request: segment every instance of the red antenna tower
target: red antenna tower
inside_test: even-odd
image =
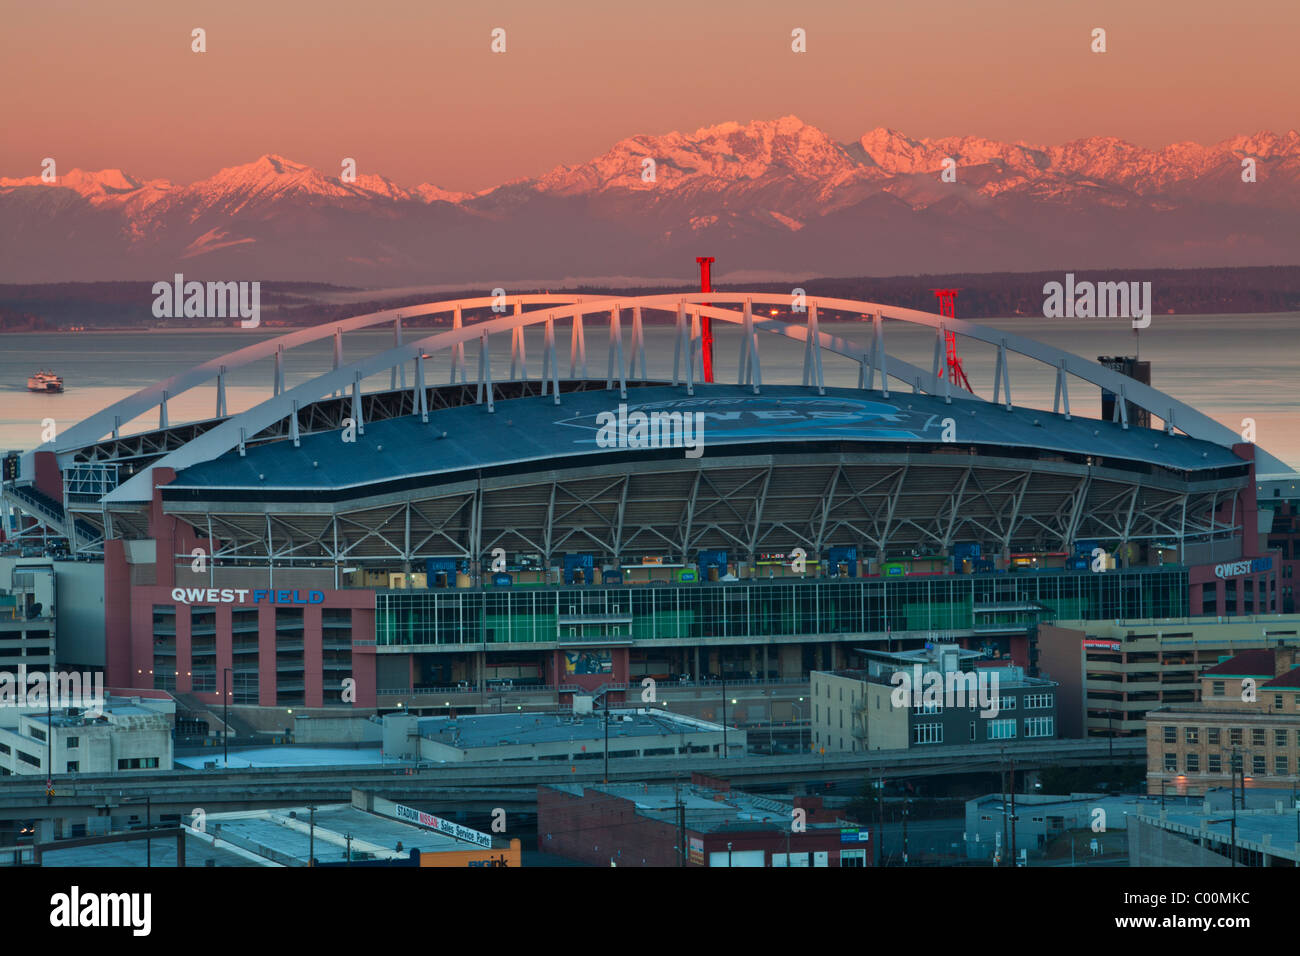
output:
[[[969,392],[974,392],[963,370],[960,358],[957,354],[955,332],[950,329],[946,329],[947,369],[951,381],[963,387]],[[940,314],[947,318],[955,319],[955,300],[959,289],[931,289],[940,302]],[[938,377],[943,378],[943,370],[941,369]]]
[[[702,351],[702,364],[704,381],[708,383],[714,383],[713,366],[713,336],[710,316],[701,316]],[[697,257],[696,260],[700,268],[701,292],[711,292],[711,265],[714,261],[714,257]]]

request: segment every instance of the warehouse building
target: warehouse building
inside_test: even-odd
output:
[[[445,763],[472,761],[562,760],[571,761],[603,757],[607,745],[610,758],[622,758],[706,754],[714,756],[742,756],[748,751],[745,731],[658,709],[613,709],[596,713],[513,713],[449,717],[424,717],[388,714],[384,718],[384,753],[387,758]]]
[[[538,786],[538,849],[598,866],[701,867],[866,867],[874,862],[873,832],[823,809],[820,798],[795,798],[793,803],[734,790],[724,781],[693,773],[689,785]]]

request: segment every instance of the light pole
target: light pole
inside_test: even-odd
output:
[[[905,797],[902,812],[902,832],[903,854],[903,866],[906,867],[908,863],[908,843],[907,824],[909,812],[908,805],[911,802]]]
[[[228,746],[229,728],[228,717],[230,694],[230,685],[232,681],[232,668],[228,667],[223,669],[223,684],[225,685],[223,695],[223,766],[228,769]]]
[[[313,868],[315,863],[314,850],[314,814],[317,808],[313,805],[309,805],[309,857],[308,866]]]
[[[791,703],[792,710],[794,711],[799,728],[799,750],[802,754],[803,737],[802,716],[802,708],[797,704]],[[801,697],[798,699],[801,704],[805,698]]]
[[[146,839],[146,866],[151,868],[151,795],[147,794],[142,798],[134,798],[122,802],[126,805],[137,804],[143,801],[146,806],[146,819],[145,823]]]
[[[47,708],[47,726],[46,730],[47,740],[47,759],[46,763],[47,773],[47,785],[46,790],[47,806],[51,805],[54,792],[52,782],[53,767],[52,758],[52,744],[54,733],[52,717],[52,686],[47,686],[46,690]]]
[[[726,697],[725,672],[721,679],[722,701],[723,748],[723,759],[727,759],[727,754],[728,746],[727,742],[726,707]]]
[[[1231,826],[1231,836],[1232,858],[1231,866],[1236,868],[1237,862],[1237,848],[1235,836],[1236,828],[1236,811],[1234,806],[1233,815],[1229,818],[1224,818],[1209,820],[1206,821],[1207,824],[1229,822]]]

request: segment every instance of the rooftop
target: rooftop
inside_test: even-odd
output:
[[[363,859],[362,854],[374,859],[406,858],[412,848],[427,853],[465,850],[470,845],[451,836],[359,809],[348,804],[317,806],[313,819],[307,807],[228,813],[208,814],[205,831],[219,842],[228,841],[237,847],[286,865],[306,865],[310,856],[313,827],[316,859],[323,863],[346,861],[348,852],[348,836],[352,836],[351,851],[353,862]]]
[[[790,802],[734,790],[721,790],[697,784],[675,786],[653,784],[577,785],[553,785],[556,790],[580,797],[590,790],[627,800],[634,804],[639,814],[664,822],[676,824],[678,801],[685,807],[687,829],[696,832],[744,832],[758,830],[788,830],[794,805]],[[814,822],[808,821],[808,829],[836,829],[840,823]]]
[[[1215,836],[1218,842],[1229,844],[1234,840],[1233,827],[1235,818],[1235,841],[1238,845],[1295,861],[1300,861],[1300,841],[1297,837],[1297,818],[1295,810],[1252,810],[1227,813],[1221,810],[1193,812],[1167,812],[1162,820],[1158,807],[1154,813],[1147,811],[1153,825],[1193,834],[1207,831]]]
[[[659,385],[634,388],[625,401],[628,412],[703,413],[705,447],[798,443],[942,444],[943,419],[956,418],[961,444],[984,445],[993,455],[1015,448],[1108,458],[1189,471],[1244,465],[1228,448],[1206,441],[1077,416],[1070,418],[1041,410],[970,403],[949,405],[940,397],[896,391],[887,399],[879,392],[829,388],[820,396],[800,386],[765,386],[761,395],[731,384],[701,386],[689,397],[684,386]],[[182,471],[167,491],[221,489],[296,492],[345,489],[405,479],[449,480],[464,472],[528,462],[627,453],[627,447],[598,447],[599,415],[619,410],[618,392],[598,390],[567,393],[558,407],[549,396],[502,400],[491,414],[483,404],[472,404],[430,411],[427,426],[415,415],[368,423],[348,454],[339,454],[339,434],[334,431],[303,435],[298,449],[287,440],[230,452]],[[664,454],[637,449],[634,455]]]
[[[1274,653],[1272,649],[1253,649],[1244,651],[1204,671],[1202,676],[1244,677],[1274,677]]]
[[[421,737],[463,749],[470,749],[508,744],[534,744],[566,741],[603,739],[605,734],[605,713],[590,714],[516,713],[478,715],[469,717],[427,717],[418,719],[418,731]],[[659,711],[610,709],[609,718],[609,735],[611,739],[633,737],[661,737],[692,731],[721,731],[723,727],[708,722]]]

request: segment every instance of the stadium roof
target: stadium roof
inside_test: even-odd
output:
[[[1024,408],[978,403],[947,404],[940,396],[894,392],[887,400],[879,392],[826,388],[824,396],[801,386],[765,386],[759,396],[747,387],[720,385],[698,386],[693,397],[683,385],[634,388],[625,401],[627,412],[702,413],[705,456],[758,450],[755,446],[813,446],[847,442],[863,445],[942,444],[946,419],[951,417],[956,444],[1056,452],[1148,464],[1181,471],[1198,471],[1245,465],[1229,448],[1188,436]],[[482,469],[515,466],[530,462],[561,464],[563,459],[590,459],[592,455],[629,454],[628,446],[599,447],[600,413],[618,413],[619,395],[613,390],[567,393],[561,406],[548,397],[527,397],[497,402],[493,413],[480,403],[431,411],[427,426],[415,415],[369,423],[353,443],[344,443],[338,430],[301,436],[300,448],[285,440],[248,448],[243,456],[234,451],[183,470],[167,489],[341,490],[405,478],[456,479]],[[663,450],[632,449],[632,454],[663,456]]]

